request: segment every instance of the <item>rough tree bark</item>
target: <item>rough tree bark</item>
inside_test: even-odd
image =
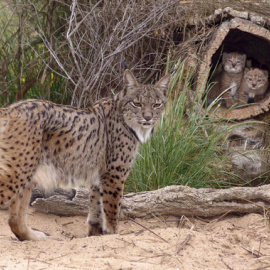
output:
[[[270,184],[258,187],[236,187],[222,190],[205,188],[203,189],[197,189],[184,186],[169,186],[158,190],[152,191],[128,194],[124,196],[121,209],[120,218],[124,219],[131,217],[149,218],[155,216],[179,216],[183,215],[188,216],[212,217],[229,213],[239,213],[262,212],[270,210]],[[63,216],[87,215],[88,211],[88,189],[80,188],[67,192],[59,190],[55,193],[51,194],[46,198],[36,198],[43,196],[34,192],[34,198],[31,205],[39,211],[50,213]]]

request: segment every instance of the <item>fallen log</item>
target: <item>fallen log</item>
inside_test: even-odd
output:
[[[184,186],[169,186],[158,190],[128,194],[123,197],[122,205],[120,215],[121,220],[129,217],[148,218],[155,216],[189,216],[212,217],[222,215],[228,213],[239,213],[264,212],[270,210],[270,184],[258,187],[235,187],[227,189],[213,189],[207,188],[197,189]],[[78,188],[68,192],[61,189],[43,198],[34,191],[34,198],[31,204],[36,209],[43,212],[50,213],[62,216],[87,215],[88,211],[88,201],[89,191],[85,188]]]

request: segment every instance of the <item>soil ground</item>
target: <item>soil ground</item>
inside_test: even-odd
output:
[[[86,237],[87,227],[84,217],[63,217],[31,211],[28,218],[28,222],[32,227],[44,231],[49,235],[47,241],[41,242],[35,242],[31,241],[19,242],[11,232],[8,226],[8,211],[0,210],[0,269],[36,270],[47,269],[124,269],[158,269],[202,269],[249,270],[270,269],[270,226],[268,216],[257,214],[250,214],[242,216],[226,216],[211,220],[191,219],[183,217],[177,222],[175,217],[161,218],[155,218],[146,220],[136,219],[139,225],[131,220],[119,222],[119,234],[90,237]]]

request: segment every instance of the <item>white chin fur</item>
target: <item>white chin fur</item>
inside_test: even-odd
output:
[[[138,127],[134,127],[133,129],[139,139],[141,143],[146,143],[144,142],[148,141],[151,136],[152,131],[153,127],[146,128]]]
[[[226,69],[224,70],[230,73],[240,73],[241,72],[241,68],[232,68],[228,66],[225,65],[224,69]]]

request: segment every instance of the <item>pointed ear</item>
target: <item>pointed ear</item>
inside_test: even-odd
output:
[[[131,87],[131,88],[140,86],[140,85],[137,81],[135,77],[131,71],[127,69],[126,69],[123,76],[124,83],[127,87]]]
[[[163,90],[165,96],[167,96],[167,91],[168,93],[169,85],[171,80],[171,76],[172,75],[168,74],[164,76],[155,84],[155,87],[160,88]]]
[[[268,77],[268,71],[267,70],[263,70],[264,75],[267,77]]]

